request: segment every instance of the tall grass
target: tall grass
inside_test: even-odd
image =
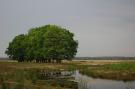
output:
[[[135,62],[127,62],[129,63],[124,62],[124,63],[113,64],[109,64],[102,66],[105,68],[103,69],[114,70],[122,70],[135,71]]]
[[[122,62],[120,63],[113,64],[109,64],[96,66],[91,67],[93,66],[88,66],[85,68],[80,70],[80,73],[90,76],[97,78],[111,79],[116,80],[125,80],[123,81],[135,80],[135,62]]]

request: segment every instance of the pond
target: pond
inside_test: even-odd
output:
[[[78,72],[80,71],[75,71],[73,76],[75,77],[75,81],[79,82],[78,83],[78,89],[135,89],[135,81],[126,81],[128,82],[113,80],[101,79],[93,78],[89,76],[83,75],[80,73]]]
[[[120,81],[116,80],[111,80],[105,79],[93,78],[89,76],[84,75],[78,72],[80,71],[77,70],[75,71],[61,71],[45,72],[41,73],[42,77],[42,79],[48,80],[51,79],[55,79],[57,81],[70,78],[70,81],[74,82],[73,81],[76,83],[72,83],[68,84],[72,86],[69,87],[73,86],[77,86],[77,88],[75,88],[71,87],[74,89],[135,89],[135,81],[125,81],[127,82],[120,80],[122,81],[118,80]],[[65,82],[64,86],[67,86],[67,83],[69,82]],[[65,80],[60,83],[63,84]],[[57,80],[58,79],[60,80]],[[71,85],[72,84],[74,85]]]

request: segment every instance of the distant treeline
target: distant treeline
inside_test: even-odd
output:
[[[135,57],[76,57],[72,60],[135,60]],[[6,59],[6,57],[2,58],[1,56],[0,60],[9,60],[11,59],[7,57]]]
[[[135,60],[135,57],[77,57],[74,59],[81,60]]]
[[[1,57],[0,60],[10,60],[10,58],[6,57]]]

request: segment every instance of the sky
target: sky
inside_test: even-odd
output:
[[[8,46],[9,42],[11,42],[14,37],[20,34],[27,33],[30,28],[41,26],[48,24],[55,24],[63,27],[66,28],[75,34],[75,39],[78,40],[79,44],[78,48],[78,52],[76,56],[81,57],[91,57],[112,56],[120,56],[135,57],[135,0],[0,0],[0,57],[6,57],[5,52],[5,51]]]

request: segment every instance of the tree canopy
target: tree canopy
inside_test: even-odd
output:
[[[47,25],[43,26],[30,29],[27,34],[21,34],[17,36],[10,42],[8,47],[5,53],[11,58],[14,60],[18,60],[20,62],[27,61],[32,62],[30,61],[35,61],[39,63],[40,62],[55,62],[60,63],[62,59],[63,60],[65,59],[69,60],[73,58],[76,55],[78,46],[78,42],[75,40],[74,39],[74,34],[72,33],[68,30],[59,26],[53,25]]]

